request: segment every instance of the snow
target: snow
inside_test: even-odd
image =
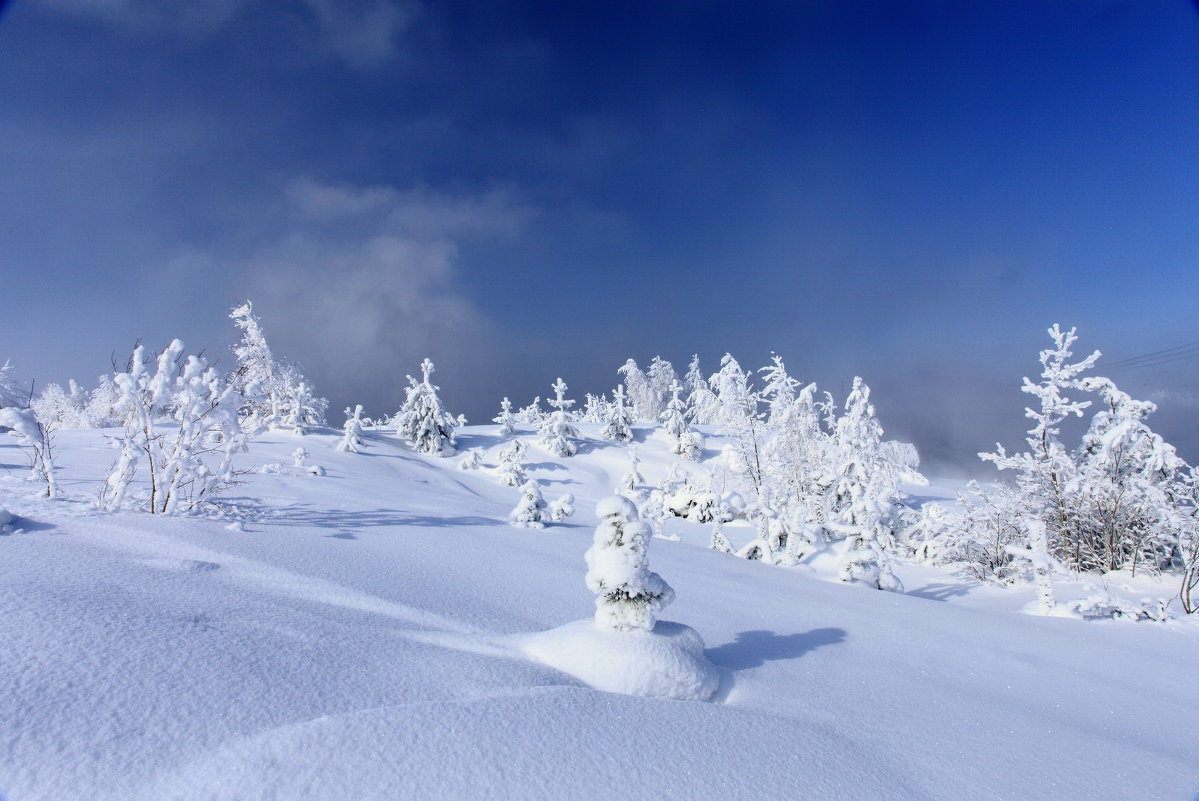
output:
[[[1198,700],[1199,628],[1194,622],[1095,621],[1021,614],[1036,589],[981,586],[931,566],[892,563],[908,592],[886,593],[834,580],[840,556],[832,545],[789,569],[749,562],[707,549],[713,526],[672,518],[650,548],[652,565],[676,590],[669,617],[702,633],[706,647],[665,622],[632,647],[617,649],[589,621],[594,601],[583,580],[598,504],[628,469],[627,447],[600,437],[601,424],[580,424],[579,453],[561,460],[536,449],[524,468],[549,496],[574,495],[576,516],[538,532],[512,526],[506,520],[520,493],[490,475],[505,444],[491,425],[456,430],[459,447],[481,449],[483,471],[459,471],[454,461],[416,454],[391,434],[367,430],[363,453],[337,452],[342,433],[316,428],[301,441],[327,473],[320,481],[287,466],[301,438],[270,431],[236,457],[244,483],[228,490],[222,515],[177,517],[94,510],[95,497],[115,454],[101,431],[59,432],[55,444],[61,500],[42,500],[11,437],[0,438],[0,506],[15,518],[0,540],[0,794],[6,801],[49,800],[535,798],[1081,799],[1192,799],[1199,789],[1193,730]],[[634,425],[642,473],[656,484],[673,464],[699,481],[718,458],[724,440],[706,430],[701,464],[680,461],[651,426]],[[671,674],[657,662],[663,639],[717,672],[695,671],[695,698],[716,674],[720,683],[708,702],[655,699]],[[1177,587],[1139,575],[1110,577],[1104,590],[1132,599],[1173,595]],[[757,536],[753,526],[737,521],[722,528],[736,548]],[[1091,596],[1082,579],[1055,587],[1060,601]],[[921,496],[951,497],[936,481]]]
[[[721,673],[704,657],[704,641],[696,629],[677,623],[659,620],[652,631],[617,631],[600,628],[593,619],[577,621],[530,638],[523,646],[523,651],[535,659],[579,679],[595,689],[630,695],[681,700],[707,701],[716,692],[721,682]]]

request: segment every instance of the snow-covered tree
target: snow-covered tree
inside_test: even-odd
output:
[[[24,407],[28,392],[19,385],[15,369],[10,360],[6,360],[0,367],[0,407]]]
[[[1079,362],[1071,362],[1073,344],[1077,341],[1076,328],[1063,332],[1057,323],[1048,330],[1054,346],[1041,351],[1040,360],[1042,367],[1041,380],[1038,384],[1025,376],[1022,390],[1037,398],[1039,408],[1026,408],[1026,416],[1035,422],[1026,439],[1030,449],[1024,453],[1008,454],[1001,444],[994,453],[979,453],[980,458],[995,464],[999,470],[1013,470],[1029,519],[1039,519],[1047,525],[1046,538],[1052,543],[1074,542],[1078,540],[1071,528],[1071,511],[1067,497],[1067,487],[1075,478],[1077,465],[1068,450],[1059,440],[1061,423],[1070,416],[1081,416],[1092,402],[1071,400],[1065,393],[1077,387],[1079,375],[1090,369],[1100,356],[1098,350]]]
[[[512,409],[512,404],[508,397],[504,397],[501,402],[501,406],[499,414],[492,421],[500,425],[497,434],[502,438],[506,438],[514,434],[516,421]]]
[[[522,495],[518,503],[511,513],[509,519],[512,525],[529,528],[543,528],[548,515],[547,505],[535,480],[528,480],[520,488]]]
[[[436,368],[427,357],[421,364],[422,379],[419,383],[409,375],[408,398],[397,417],[396,432],[403,438],[419,453],[446,457],[455,455],[455,444],[454,429],[457,423],[456,418],[444,409],[438,394],[439,387],[431,384],[430,377]]]
[[[503,485],[516,487],[520,486],[527,481],[527,476],[523,466],[523,461],[527,448],[522,440],[517,439],[500,452],[500,462],[496,471],[496,478]]]
[[[482,463],[482,453],[480,449],[476,448],[472,448],[467,453],[457,464],[458,469],[465,471],[478,470]]]
[[[641,422],[656,422],[657,417],[655,397],[647,376],[638,366],[635,360],[629,359],[617,372],[623,376],[625,389],[625,399],[631,408],[634,418]]]
[[[610,412],[610,405],[603,395],[597,396],[587,392],[582,421],[582,422],[591,423],[606,423]]]
[[[768,408],[767,424],[771,427],[777,427],[781,419],[790,409],[796,397],[796,391],[800,383],[788,375],[782,357],[777,354],[772,354],[772,364],[759,370],[763,377],[763,385],[761,396]]]
[[[336,447],[337,451],[342,452],[359,453],[364,446],[363,436],[364,430],[364,424],[362,416],[363,408],[359,403],[353,409],[349,407],[345,408],[346,421],[343,428],[343,436]]]
[[[671,452],[691,461],[698,461],[702,453],[703,445],[703,437],[697,432],[691,430],[686,418],[686,404],[680,399],[682,387],[676,379],[670,387],[670,399],[661,417],[663,434],[670,445]]]
[[[674,599],[673,590],[659,575],[649,570],[647,549],[652,535],[649,526],[639,520],[637,509],[631,501],[621,496],[614,496],[600,500],[595,513],[601,519],[595,533],[593,546],[584,555],[588,566],[586,586],[597,595],[595,620],[598,627],[614,631],[653,630],[658,612]]]
[[[232,348],[239,365],[229,380],[241,397],[240,415],[254,420],[248,428],[253,428],[258,422],[274,427],[278,426],[303,433],[307,426],[323,425],[328,402],[317,395],[297,365],[281,363],[275,359],[267,342],[258,317],[253,314],[252,303],[248,301],[232,310],[229,316],[242,333],[241,341]]]
[[[714,522],[709,548],[722,553],[733,554],[734,550],[730,542],[727,537],[723,532],[723,520],[717,516]]]
[[[87,417],[88,394],[73,380],[69,380],[69,391],[65,391],[59,384],[53,383],[47,384],[31,405],[40,421],[46,426],[55,430],[91,428],[90,422]]]
[[[869,387],[856,376],[842,416],[837,422],[835,445],[838,462],[834,483],[825,494],[825,529],[848,540],[849,547],[843,558],[839,575],[844,580],[861,582],[882,589],[902,591],[902,587],[890,570],[884,550],[894,537],[889,518],[898,492],[893,466],[881,453],[882,429],[876,418]]]
[[[237,415],[240,396],[232,382],[226,382],[199,356],[183,358],[184,344],[176,339],[159,356],[153,368],[145,362],[143,346],[135,348],[127,371],[113,377],[120,394],[116,409],[123,418],[124,432],[117,440],[122,450],[102,489],[98,503],[101,509],[119,510],[142,461],[147,469],[149,489],[148,510],[152,513],[171,513],[191,511],[233,481],[232,456],[245,448],[245,437]],[[209,458],[220,458],[216,466],[209,463]]]
[[[613,392],[613,400],[609,408],[608,418],[604,427],[600,432],[602,437],[620,442],[631,442],[634,438],[632,430],[632,414],[625,401],[624,387],[618,385]]]
[[[53,461],[51,427],[44,425],[38,418],[35,411],[29,407],[24,409],[13,406],[0,407],[0,427],[7,427],[18,440],[19,445],[30,449],[30,479],[45,482],[45,497],[53,499],[59,496]]]
[[[684,388],[687,399],[688,415],[690,421],[698,425],[711,425],[719,422],[719,400],[713,392],[701,371],[698,355],[694,355],[684,380]]]
[[[515,413],[514,418],[516,424],[540,429],[545,420],[546,415],[540,404],[540,397],[536,396],[530,405],[522,408]]]
[[[541,445],[555,455],[561,457],[573,456],[577,452],[578,446],[575,440],[579,437],[579,431],[573,426],[568,409],[576,402],[565,398],[566,385],[560,377],[552,386],[556,397],[548,402],[555,410],[544,423],[539,432]]]
[[[649,398],[653,404],[653,410],[652,422],[660,419],[670,397],[671,387],[677,382],[677,375],[670,362],[655,356],[646,372]]]
[[[629,469],[622,476],[618,488],[618,492],[625,495],[637,495],[640,491],[639,487],[645,483],[645,478],[639,471],[638,467],[640,462],[636,447],[629,447],[628,452],[630,465]]]
[[[96,388],[91,391],[86,410],[86,416],[92,426],[99,428],[110,428],[121,424],[121,419],[116,409],[121,394],[109,374],[104,374],[99,379]]]
[[[574,505],[574,496],[568,493],[560,496],[549,505],[549,517],[552,522],[562,522],[567,518],[573,515],[575,510]]]
[[[304,468],[306,463],[307,458],[311,455],[306,449],[301,446],[293,450],[293,465],[298,468]]]

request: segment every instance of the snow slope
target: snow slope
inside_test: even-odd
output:
[[[706,657],[724,670],[722,688],[710,703],[646,699],[597,691],[522,655],[529,634],[592,616],[582,563],[595,523],[593,508],[627,469],[627,452],[582,427],[586,439],[578,456],[558,460],[534,445],[527,460],[548,501],[565,491],[576,495],[577,516],[539,531],[505,523],[519,493],[449,459],[421,458],[380,432],[370,432],[365,454],[335,453],[336,434],[270,435],[252,444],[243,465],[284,464],[279,473],[255,473],[229,494],[225,518],[161,518],[131,513],[99,514],[90,506],[112,453],[99,432],[63,432],[56,443],[64,501],[42,502],[22,479],[22,456],[0,441],[0,504],[18,517],[0,544],[0,794],[5,800],[538,798],[723,799],[1193,799],[1199,789],[1194,720],[1199,704],[1199,630],[1187,623],[1086,622],[1019,614],[1031,591],[978,588],[928,567],[899,566],[908,594],[897,595],[831,582],[827,556],[793,569],[769,567],[708,551],[709,527],[671,520],[666,530],[681,540],[653,540],[651,562],[678,594],[662,617],[697,628],[708,645]],[[640,471],[655,483],[672,460],[660,441],[640,429]],[[486,448],[483,464],[497,464],[494,427],[467,428],[458,446]],[[328,475],[318,478],[291,467],[291,453],[301,443]],[[750,529],[728,525],[726,534],[748,541]]]

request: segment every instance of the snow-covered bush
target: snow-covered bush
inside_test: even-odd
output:
[[[83,429],[92,427],[87,415],[88,393],[73,380],[69,380],[68,390],[64,390],[59,384],[53,383],[47,384],[31,405],[38,419],[45,426],[56,431],[60,430]]]
[[[621,477],[617,491],[621,494],[628,496],[636,496],[640,491],[640,487],[645,483],[645,479],[638,469],[640,461],[636,447],[630,447],[628,451],[629,461],[629,468]]]
[[[482,463],[482,453],[480,449],[476,448],[472,448],[467,453],[457,464],[458,470],[470,471],[479,469]]]
[[[30,466],[30,480],[42,480],[46,484],[45,497],[50,498],[57,498],[58,491],[53,462],[51,429],[41,423],[33,409],[23,409],[10,406],[0,408],[0,427],[7,427],[18,440],[19,445],[29,448]]]
[[[305,468],[306,461],[310,454],[306,449],[301,446],[296,448],[293,452],[293,465],[298,468]]]
[[[541,446],[545,448],[558,457],[575,456],[578,446],[575,440],[579,437],[579,431],[573,426],[568,409],[576,402],[565,398],[566,385],[559,376],[552,388],[556,396],[548,403],[555,410],[542,425],[539,433]]]
[[[651,631],[654,627],[657,614],[674,599],[673,589],[658,575],[649,570],[647,550],[651,536],[650,527],[638,519],[637,509],[631,501],[621,496],[614,496],[600,500],[595,513],[600,519],[591,548],[585,554],[588,570],[586,577],[587,587],[597,595],[595,621],[600,628],[621,631],[636,630]]]
[[[120,399],[120,392],[109,374],[105,374],[99,377],[96,388],[91,391],[85,414],[90,424],[97,428],[108,428],[120,425],[123,420],[117,410],[117,405]]]
[[[558,497],[555,501],[551,502],[549,506],[549,517],[552,522],[561,522],[573,515],[575,510],[574,503],[574,496],[568,493]]]
[[[510,514],[509,519],[512,525],[530,528],[543,528],[548,515],[547,505],[535,480],[528,480],[520,488],[522,495],[516,506]]]
[[[113,380],[120,393],[116,409],[123,419],[124,433],[117,438],[121,451],[102,488],[98,503],[101,509],[119,510],[142,462],[148,474],[149,492],[147,510],[153,513],[173,513],[193,510],[233,481],[232,454],[244,450],[246,437],[238,421],[239,393],[199,356],[189,356],[183,361],[183,343],[176,339],[159,356],[153,368],[145,362],[143,346],[135,348],[126,373],[118,373]],[[209,463],[210,457],[219,459],[215,467]]]
[[[456,418],[445,410],[437,393],[439,388],[431,384],[430,377],[435,368],[432,362],[427,358],[421,363],[422,379],[419,383],[410,376],[405,404],[396,417],[396,432],[420,453],[445,457],[455,455],[455,444],[454,429],[457,423]]]

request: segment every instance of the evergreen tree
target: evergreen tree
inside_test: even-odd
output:
[[[397,433],[408,441],[416,451],[426,454],[447,457],[455,454],[455,438],[453,432],[456,425],[456,418],[444,409],[437,393],[439,388],[431,384],[430,377],[435,368],[432,362],[427,358],[421,363],[422,379],[419,383],[409,375],[408,398],[403,409],[397,416]]]
[[[602,437],[620,442],[631,442],[634,438],[632,430],[632,414],[625,402],[624,388],[618,385],[613,392],[613,400],[610,406],[606,424],[600,433]]]
[[[654,356],[646,373],[648,397],[652,404],[652,416],[649,421],[656,421],[660,419],[670,397],[671,388],[677,381],[677,376],[670,362]]]
[[[364,446],[363,437],[363,424],[362,415],[363,407],[359,404],[354,407],[352,411],[349,407],[345,408],[346,421],[343,430],[343,437],[336,447],[336,451],[343,452],[359,453]]]
[[[512,406],[508,397],[504,397],[501,402],[501,406],[499,414],[492,421],[500,425],[497,434],[502,438],[507,438],[515,433],[515,418],[512,411]]]
[[[718,423],[719,411],[719,402],[701,371],[698,355],[694,355],[684,381],[684,387],[687,398],[688,416],[691,421],[697,425],[710,425]]]
[[[703,439],[699,433],[691,430],[686,418],[686,406],[680,397],[682,387],[677,380],[672,383],[670,390],[671,397],[661,418],[663,425],[663,433],[670,445],[671,452],[691,461],[697,461],[702,453]]]
[[[644,422],[653,422],[657,421],[656,405],[652,389],[645,373],[641,371],[634,359],[629,359],[618,371],[624,379],[626,401],[632,409],[632,414],[637,421]]]
[[[535,480],[528,480],[520,488],[522,495],[517,505],[511,513],[509,519],[512,525],[529,528],[543,528],[548,515],[546,503]]]
[[[556,397],[548,402],[555,410],[543,425],[540,431],[540,444],[555,455],[561,457],[574,456],[578,447],[575,441],[580,434],[570,421],[569,409],[576,401],[565,399],[566,386],[560,376],[552,387]]]
[[[594,543],[585,556],[588,567],[586,586],[597,595],[595,620],[598,627],[614,631],[653,630],[658,612],[674,599],[673,590],[661,577],[649,570],[647,550],[651,536],[650,526],[639,520],[636,508],[631,501],[621,495],[602,499],[597,505],[596,514],[601,520],[595,531]]]
[[[527,481],[527,476],[522,463],[527,447],[522,440],[516,439],[500,452],[500,462],[496,472],[497,480],[503,485],[516,487],[520,486]]]
[[[28,393],[19,386],[15,368],[7,358],[0,368],[0,407],[24,407]]]

